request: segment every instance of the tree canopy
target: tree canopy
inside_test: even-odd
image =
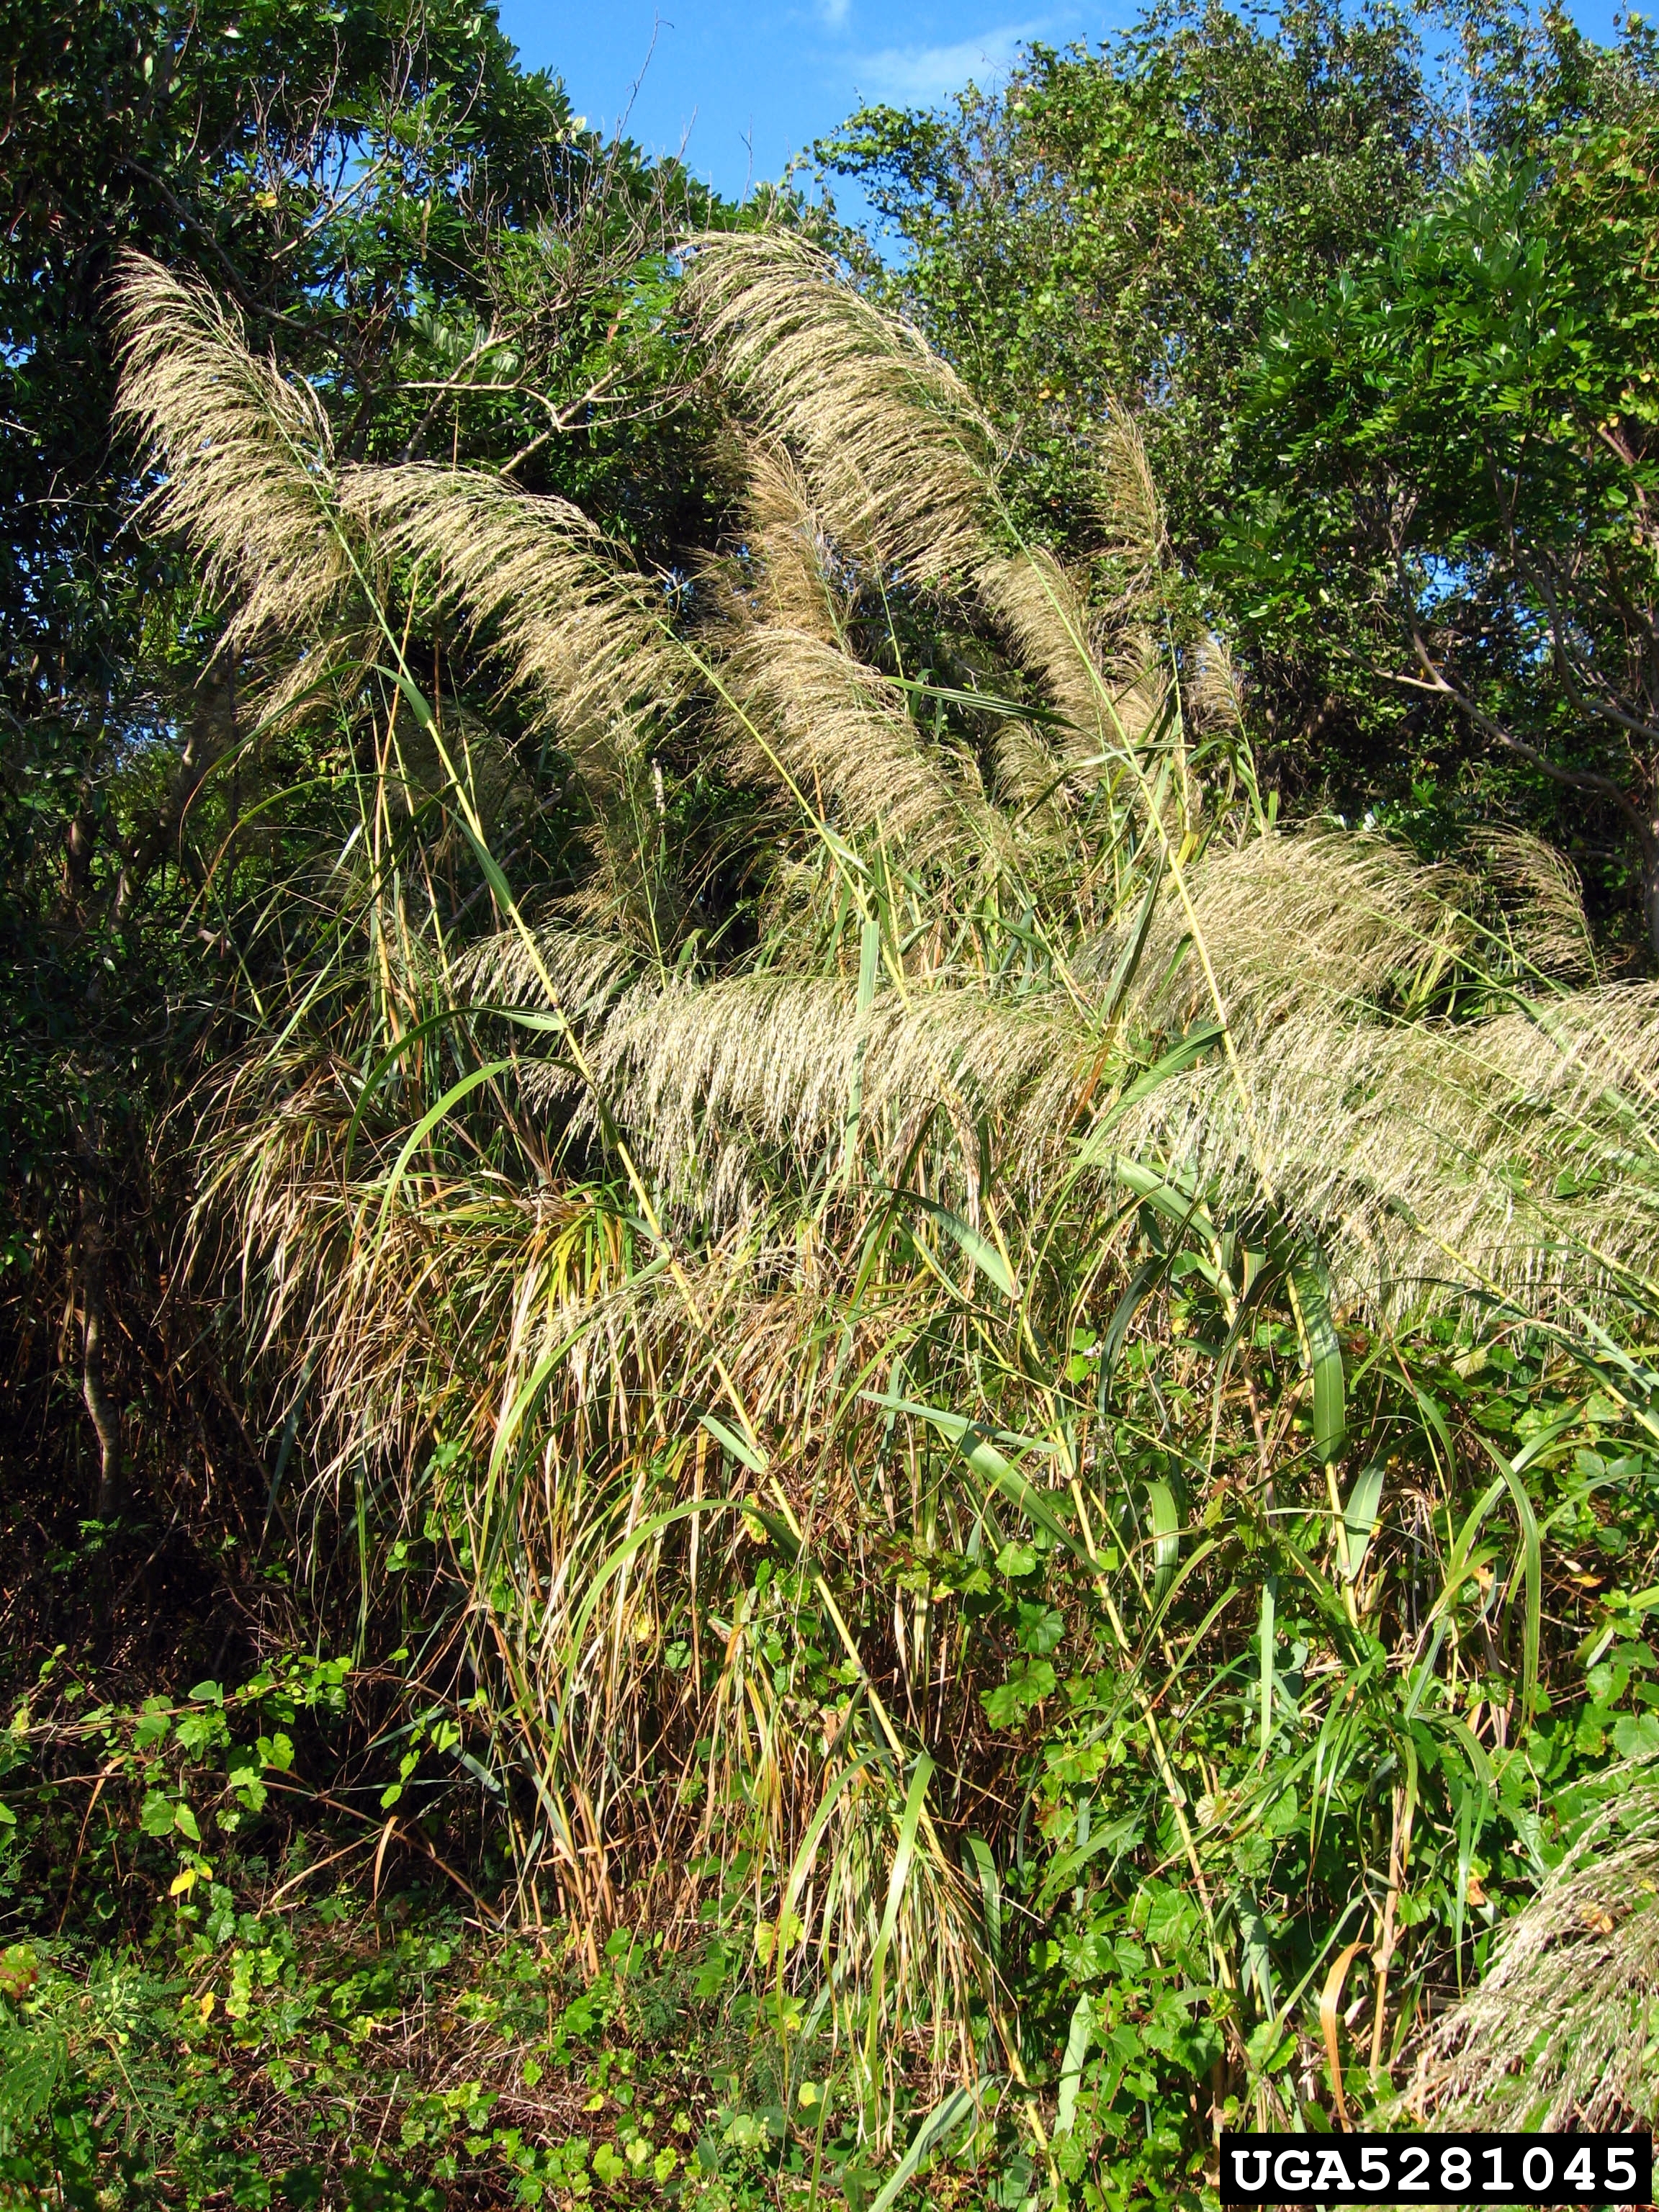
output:
[[[870,278],[955,358],[1019,448],[1019,481],[1032,516],[1083,549],[1102,542],[1093,475],[1109,396],[1132,407],[1146,439],[1194,621],[1217,620],[1235,641],[1252,686],[1256,725],[1287,799],[1387,814],[1430,844],[1483,813],[1519,814],[1571,843],[1603,910],[1649,934],[1645,769],[1629,755],[1638,647],[1641,552],[1606,573],[1620,501],[1638,496],[1600,425],[1615,402],[1631,434],[1652,350],[1643,301],[1652,214],[1643,200],[1654,84],[1650,34],[1635,22],[1607,49],[1586,42],[1566,19],[1466,7],[1438,28],[1397,9],[1298,8],[1267,24],[1212,6],[1159,10],[1098,49],[1035,50],[1005,87],[933,115],[867,110],[819,151],[830,168],[859,178],[901,250]],[[1388,544],[1391,526],[1411,536],[1419,614],[1435,605],[1446,637],[1468,590],[1482,601],[1481,711],[1515,742],[1500,740],[1418,663]],[[1549,577],[1526,585],[1482,515],[1521,515],[1558,520]],[[1543,676],[1531,644],[1550,622],[1540,592],[1556,594],[1559,635],[1588,620],[1596,667],[1564,683],[1559,652]],[[1559,564],[1580,512],[1599,514],[1597,582],[1580,558],[1570,588]],[[1518,750],[1554,730],[1547,766]]]
[[[1482,158],[1328,292],[1298,304],[1271,327],[1246,401],[1254,430],[1281,470],[1278,483],[1249,485],[1214,572],[1260,593],[1249,610],[1260,635],[1325,670],[1333,690],[1352,696],[1386,685],[1454,707],[1475,739],[1524,763],[1582,801],[1575,821],[1638,881],[1644,927],[1659,957],[1659,842],[1656,842],[1656,549],[1649,515],[1655,490],[1654,124],[1645,114],[1558,138],[1545,161]]]

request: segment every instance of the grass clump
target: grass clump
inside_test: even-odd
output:
[[[305,823],[243,878],[250,1013],[192,1094],[198,1177],[182,1279],[237,1334],[281,1455],[260,1534],[341,1654],[132,1707],[21,1708],[11,1734],[42,1910],[66,1914],[86,1848],[137,1850],[167,1900],[138,1945],[140,2043],[189,1997],[179,2068],[258,2109],[198,2182],[183,2119],[147,2171],[173,2191],[295,2190],[314,2125],[325,2189],[437,2186],[560,2202],[599,2186],[687,2201],[890,2204],[904,2187],[1003,2204],[1200,2201],[1220,2126],[1395,2114],[1428,2032],[1494,1957],[1525,1960],[1528,1902],[1653,1756],[1659,1379],[1652,1363],[1659,1031],[1651,988],[1601,978],[1565,862],[1513,837],[1439,866],[1333,823],[1285,833],[1261,797],[1224,644],[1183,616],[1132,425],[1103,441],[1098,559],[1071,568],[1013,528],[994,436],[949,368],[792,239],[690,240],[681,325],[733,489],[730,540],[693,574],[647,574],[573,507],[476,470],[345,461],[222,311],[148,263],[125,265],[126,408],[159,469],[158,509],[237,604],[253,696],[248,772],[311,775]],[[129,2158],[94,1984],[46,1949],[27,2035],[81,2069],[110,2157]],[[267,1917],[299,1881],[289,1797],[359,1882],[336,1937]],[[478,1931],[459,1949],[430,1905],[391,1932],[376,1905],[441,1878]],[[1621,2111],[1648,2097],[1645,2056],[1617,2075]],[[96,1741],[95,1795],[63,1758]]]

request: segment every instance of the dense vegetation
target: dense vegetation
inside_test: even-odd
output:
[[[1639,27],[1603,51],[1559,20],[1460,15],[1439,81],[1409,16],[1161,12],[1104,50],[1047,53],[940,117],[864,113],[829,148],[908,244],[890,261],[790,190],[733,210],[576,123],[556,82],[522,74],[487,10],[119,3],[9,15],[0,390],[11,546],[0,678],[5,745],[4,1709],[0,1773],[0,2200],[33,2204],[1086,2204],[1212,2203],[1220,2125],[1597,2124],[1654,2117],[1659,1739],[1659,1157],[1651,442],[1654,57]]]

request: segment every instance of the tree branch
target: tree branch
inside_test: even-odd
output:
[[[1418,629],[1413,625],[1413,647],[1427,673],[1426,680],[1396,674],[1393,681],[1451,699],[1494,744],[1523,759],[1559,784],[1608,799],[1626,817],[1646,856],[1653,851],[1656,842],[1652,828],[1623,788],[1612,779],[1595,771],[1568,769],[1554,762],[1535,746],[1518,738],[1478,707],[1460,687],[1449,681],[1431,655]]]
[[[180,224],[208,247],[222,270],[227,283],[242,307],[286,329],[295,331],[304,327],[292,316],[269,306],[252,293],[214,233],[176,195],[164,179],[131,156],[124,155],[119,165],[155,191]]]

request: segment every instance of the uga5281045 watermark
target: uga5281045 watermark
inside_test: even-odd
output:
[[[1224,2205],[1380,2203],[1638,2206],[1652,2200],[1652,2141],[1649,2134],[1522,2134],[1472,2133],[1319,2136],[1284,2132],[1238,2132],[1222,2135],[1219,2196]]]

